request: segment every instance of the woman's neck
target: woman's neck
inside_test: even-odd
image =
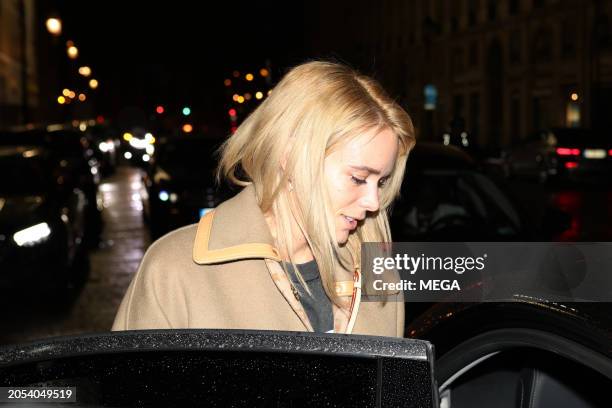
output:
[[[293,243],[292,248],[289,248],[293,262],[297,264],[304,263],[314,260],[313,254],[309,246],[296,221],[292,217],[291,226],[292,241]],[[270,210],[264,216],[270,230],[272,236],[277,243],[277,230],[275,217]],[[289,255],[285,252],[283,248],[278,248],[280,252],[281,258],[285,261],[289,262]]]

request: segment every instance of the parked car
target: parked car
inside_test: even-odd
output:
[[[571,224],[571,217],[555,208],[549,207],[544,218],[538,225],[532,220],[518,202],[499,185],[481,171],[475,161],[465,152],[455,147],[436,143],[419,142],[411,152],[408,160],[400,198],[394,203],[390,218],[393,240],[397,242],[406,241],[522,241],[548,240],[569,228]]]
[[[4,291],[15,289],[45,289],[66,288],[81,283],[87,272],[88,258],[84,243],[86,208],[86,199],[84,191],[64,185],[60,180],[62,172],[49,157],[48,153],[43,148],[27,146],[5,147],[0,146],[0,285]]]
[[[603,133],[580,128],[555,128],[538,132],[526,140],[504,151],[503,167],[507,176],[530,177],[545,182],[552,179],[563,180],[583,180],[587,177],[597,176],[601,179],[608,178],[612,171],[612,143]]]
[[[0,146],[13,146],[26,145],[43,147],[48,153],[50,160],[54,161],[56,167],[60,169],[59,181],[65,186],[78,189],[85,194],[86,202],[86,240],[89,246],[97,246],[103,227],[101,196],[98,189],[100,181],[100,173],[99,162],[94,156],[94,151],[88,140],[81,131],[62,125],[52,125],[45,128],[29,129],[0,133]]]
[[[189,137],[178,137],[161,139],[156,145],[156,151],[150,166],[144,177],[143,182],[144,189],[141,194],[143,201],[143,215],[150,228],[152,236],[156,238],[172,230],[185,225],[198,222],[201,216],[232,195],[229,189],[216,186],[213,173],[216,163],[214,153],[223,140],[190,135]]]
[[[436,389],[433,378],[433,349],[429,343],[417,340],[364,336],[325,335],[310,333],[237,330],[157,330],[113,333],[54,339],[0,349],[0,385],[18,389],[24,387],[76,387],[71,395],[74,406],[112,406],[116,407],[143,406],[188,407],[192,406],[229,407],[310,407],[315,406],[344,407],[383,407],[438,408]],[[58,392],[56,401],[62,401]]]

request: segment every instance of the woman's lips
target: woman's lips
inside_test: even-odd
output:
[[[354,219],[350,217],[343,215],[343,217],[345,221],[351,230],[355,229],[357,225],[357,220]]]

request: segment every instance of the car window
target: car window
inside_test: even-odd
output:
[[[433,170],[422,172],[417,183],[409,183],[407,189],[401,193],[406,199],[404,221],[416,235],[424,234],[433,230],[441,230],[451,226],[455,227],[460,226],[466,230],[483,229],[490,235],[505,237],[519,234],[521,227],[520,217],[511,203],[492,181],[482,174],[472,171]]]

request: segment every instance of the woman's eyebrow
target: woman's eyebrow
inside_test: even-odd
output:
[[[358,170],[368,171],[369,172],[378,175],[380,174],[380,171],[372,168],[368,166],[356,165],[350,165],[351,168]]]
[[[350,167],[357,170],[368,171],[368,172],[376,175],[380,175],[381,173],[381,171],[376,169],[374,169],[368,166],[356,165],[350,165]]]

